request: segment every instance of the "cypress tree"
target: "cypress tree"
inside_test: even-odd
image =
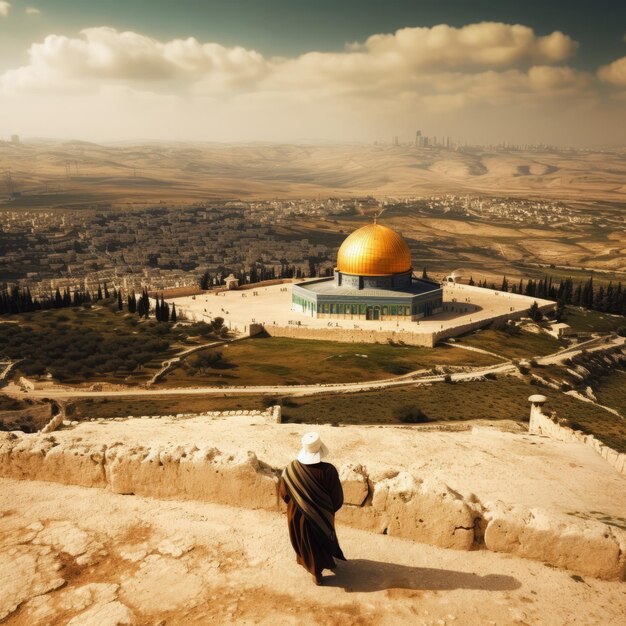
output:
[[[98,285],[97,297],[97,301],[99,302],[101,301],[103,297],[102,290],[100,285]]]
[[[604,286],[600,285],[599,289],[597,291],[594,295],[593,306],[594,309],[600,311],[605,311],[606,309],[605,291]]]
[[[176,323],[177,321],[177,316],[175,304],[174,302],[172,305],[172,310],[170,320],[172,323]]]
[[[106,282],[104,282],[104,298],[108,300],[110,296]]]
[[[543,315],[536,301],[534,301],[530,308],[528,312],[530,318],[535,322],[539,322],[543,319]]]
[[[122,295],[121,290],[117,292],[117,296],[118,310],[121,311],[123,310],[123,306]]]
[[[582,290],[581,283],[578,283],[573,295],[572,300],[572,304],[579,306],[582,304]]]

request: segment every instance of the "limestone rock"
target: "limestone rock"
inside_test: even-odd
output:
[[[125,626],[135,624],[135,620],[132,612],[127,606],[118,601],[96,604],[89,609],[68,622],[66,626]]]
[[[344,504],[356,506],[361,506],[365,501],[369,492],[368,479],[366,471],[362,465],[355,465],[349,464],[343,466],[339,472],[339,477],[342,485],[344,496]]]
[[[460,549],[472,549],[475,539],[475,520],[480,517],[476,505],[471,505],[459,494],[440,481],[433,479],[428,479],[421,483],[416,492],[416,496],[407,507],[405,524],[407,536],[439,546]],[[390,488],[391,501],[396,507],[403,501],[402,494],[395,498],[393,492]],[[394,511],[394,506],[388,507],[388,512]],[[411,529],[411,521],[415,527]],[[394,524],[390,531],[394,532]],[[404,532],[397,533],[404,536]]]
[[[76,613],[82,611],[96,604],[103,605],[113,601],[117,598],[118,585],[105,583],[89,583],[76,588],[62,589],[52,596],[51,594],[36,596],[26,603],[23,610],[29,624],[43,625],[53,623],[56,617],[61,613]]]
[[[66,521],[53,521],[33,539],[33,544],[49,546],[58,552],[63,552],[75,557],[77,565],[90,565],[99,561],[106,553],[103,546],[93,535]]]
[[[188,538],[180,537],[170,539],[166,539],[160,542],[157,547],[158,552],[162,555],[177,558],[193,549],[193,543]]]
[[[227,458],[211,447],[199,448],[195,445],[181,446],[170,445],[154,448],[120,446],[107,448],[104,467],[107,482],[113,492],[163,498],[192,499],[235,505],[245,502],[247,507],[275,510],[277,503],[277,479],[269,467],[259,461],[253,453],[241,452]]]
[[[371,507],[366,506],[353,512],[341,510],[338,519],[345,519],[352,525],[365,529],[444,547],[469,550],[474,546],[476,521],[480,519],[479,505],[468,502],[446,485],[436,480],[418,481],[408,472],[398,472],[395,476],[375,482]]]
[[[58,575],[58,561],[49,550],[41,546],[17,545],[12,549],[0,552],[0,622],[16,610],[19,605],[28,599],[61,587],[66,581]]]
[[[119,555],[125,560],[132,562],[138,562],[143,560],[147,556],[148,552],[148,545],[145,543],[134,545],[126,546],[120,550]]]
[[[121,591],[121,596],[143,613],[152,614],[168,611],[172,611],[201,601],[205,588],[204,584],[201,578],[189,571],[184,562],[171,558],[158,555],[150,555],[145,560],[141,569],[134,576],[122,580]],[[165,580],[169,581],[167,585],[162,584]]]
[[[484,538],[486,547],[491,550],[510,553],[527,558],[548,562],[553,565],[570,569],[580,574],[611,580],[626,580],[626,531],[591,520],[585,520],[543,510],[509,506],[501,502],[486,504],[485,519],[488,521]]]

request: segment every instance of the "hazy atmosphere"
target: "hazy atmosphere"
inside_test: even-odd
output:
[[[262,2],[127,2],[87,3],[74,0],[0,1],[0,135],[113,141],[145,139],[223,141],[390,141],[393,136],[409,142],[419,128],[430,135],[449,136],[461,143],[544,143],[568,146],[593,146],[626,143],[626,9],[615,2],[579,2],[392,2]]]
[[[4,626],[486,626],[604,626],[626,622],[626,1],[602,0],[0,0],[0,623]]]

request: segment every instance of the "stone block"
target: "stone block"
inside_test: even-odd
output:
[[[552,565],[569,569],[581,575],[587,575],[608,580],[623,580],[626,575],[626,531],[592,520],[584,520],[538,509],[529,509],[507,505],[501,502],[486,503],[484,516],[487,521],[484,539],[487,548],[494,551],[510,553],[522,557],[546,562]]]
[[[339,477],[342,485],[344,496],[344,505],[361,506],[365,501],[369,493],[368,478],[367,474],[363,466],[349,464],[343,466],[339,472]]]
[[[440,481],[430,479],[425,481],[417,480],[407,472],[399,472],[395,477],[382,480],[374,484],[372,507],[375,515],[377,528],[380,532],[442,547],[468,550],[473,547],[475,539],[475,525],[480,516],[478,504],[467,501],[459,494]]]

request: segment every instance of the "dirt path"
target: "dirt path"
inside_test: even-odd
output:
[[[374,390],[415,384],[440,382],[444,380],[444,375],[425,375],[419,371],[388,379],[360,382],[317,385],[298,385],[231,387],[197,387],[189,388],[133,389],[98,391],[84,389],[56,387],[26,391],[13,383],[4,389],[8,395],[17,396],[56,398],[107,397],[159,395],[230,395],[234,396],[278,394],[288,396],[308,396],[317,394],[350,393],[366,390]],[[605,344],[596,339],[537,359],[540,364],[558,363],[580,352],[584,349],[591,351],[599,350],[624,344],[626,338],[618,337]],[[479,378],[489,373],[498,374],[512,373],[517,371],[517,366],[508,361],[501,364],[475,368],[468,371],[451,374],[452,381],[459,382]]]
[[[583,622],[589,625],[619,623],[626,611],[623,583],[578,578],[539,563],[487,552],[458,552],[340,527],[338,536],[349,561],[339,564],[335,575],[328,574],[322,587],[313,586],[309,575],[295,563],[283,515],[193,502],[162,501],[58,484],[1,479],[0,484],[0,562],[4,576],[0,576],[0,618],[8,613],[7,626],[27,626],[142,624],[231,624],[352,626],[414,624],[447,626],[571,624]]]
[[[193,346],[182,351],[175,356],[161,363],[161,369],[153,375],[151,379],[147,383],[148,386],[155,384],[173,365],[180,363],[181,360],[190,355],[205,348],[209,348],[226,343],[229,340],[218,340],[209,343]]]

